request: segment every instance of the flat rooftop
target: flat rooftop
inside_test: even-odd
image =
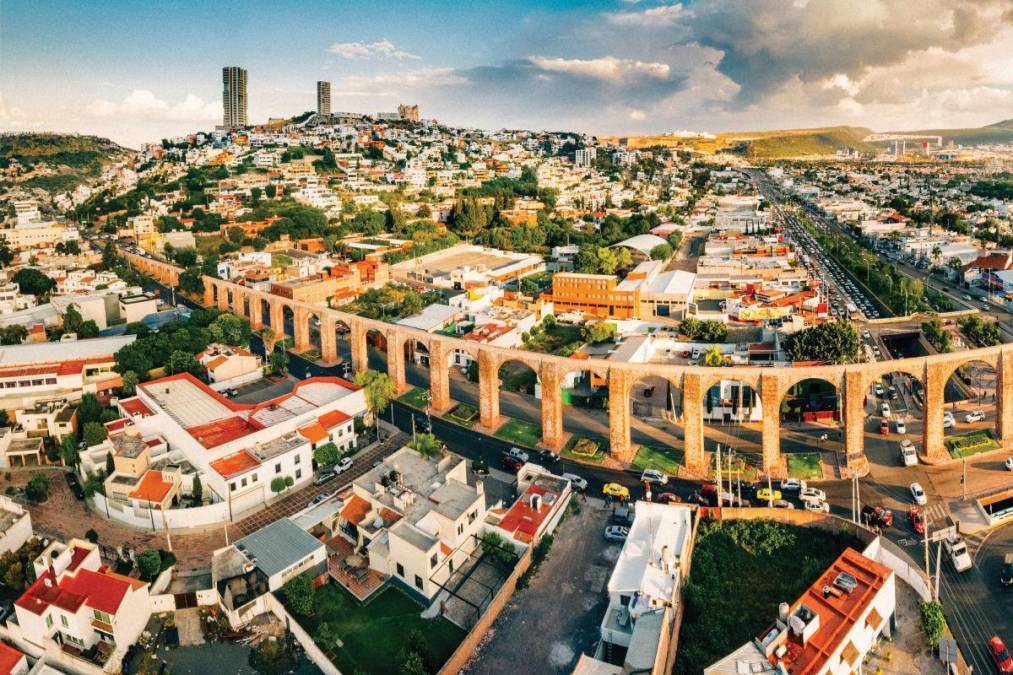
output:
[[[4,346],[0,347],[0,367],[25,364],[61,362],[78,359],[86,359],[103,356],[110,356],[123,347],[135,341],[136,335],[104,337],[63,342],[46,342]]]
[[[270,577],[281,572],[312,554],[324,545],[288,518],[281,518],[235,542],[235,546],[247,559],[255,564],[266,576]]]

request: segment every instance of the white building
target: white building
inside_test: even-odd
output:
[[[0,285],[0,314],[10,314],[22,310],[31,308],[36,306],[36,300],[34,295],[21,295],[19,285],[11,281],[10,283]]]
[[[575,153],[574,165],[577,167],[590,167],[594,162],[596,158],[596,148],[592,147],[577,149]]]
[[[16,551],[33,536],[31,517],[28,511],[8,497],[0,495],[0,555],[10,552]]]

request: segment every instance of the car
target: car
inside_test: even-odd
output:
[[[525,451],[515,446],[508,450],[506,454],[519,460],[523,463],[529,462],[529,454]]]
[[[772,505],[775,508],[780,508],[790,510],[794,510],[795,508],[794,504],[786,500],[782,499],[776,499],[778,500],[773,500]]]
[[[880,409],[881,415],[884,419],[888,419],[890,417],[891,411],[888,403],[883,402]]]
[[[489,469],[488,462],[482,458],[478,458],[473,461],[473,471],[477,474],[489,474]]]
[[[353,461],[351,457],[344,457],[338,462],[334,465],[333,470],[336,475],[343,473],[351,468],[353,464]]]
[[[519,472],[525,463],[513,456],[505,454],[500,459],[501,466],[506,469],[515,473]]]
[[[326,482],[333,478],[337,475],[334,471],[327,469],[329,470],[324,470],[317,474],[313,481],[313,485],[321,485]]]
[[[824,501],[811,500],[811,501],[803,501],[803,507],[806,511],[818,513],[830,513],[830,505]]]
[[[604,537],[607,541],[618,542],[625,542],[630,530],[627,527],[612,525],[606,527],[604,531]]]
[[[714,506],[718,505],[718,500],[720,495],[720,502],[722,506],[741,506],[749,503],[744,500],[741,502],[733,495],[726,491],[720,490],[716,484],[711,483],[703,484],[694,499],[700,504],[706,506]]]
[[[891,400],[897,400],[899,397],[899,392],[895,386],[891,386],[888,391],[888,398]],[[879,355],[880,350],[876,346],[875,350]]]
[[[881,384],[877,383],[874,386],[874,393],[877,398],[881,398],[884,394],[884,389]]]
[[[315,506],[326,500],[330,495],[326,493],[315,496],[309,503],[309,506]]]
[[[943,425],[944,429],[954,427],[956,423],[953,415],[951,411],[945,411],[943,415]]]
[[[819,488],[808,487],[800,491],[799,496],[800,501],[804,502],[825,502],[827,497],[825,492]]]
[[[538,459],[544,464],[554,464],[560,461],[560,457],[558,454],[548,450],[543,450],[538,452]]]
[[[904,439],[900,445],[901,459],[903,466],[913,466],[918,464],[917,454],[913,442],[908,439]]]
[[[909,487],[910,492],[915,503],[921,506],[927,505],[927,497],[921,485],[917,482],[913,482]]]
[[[612,482],[604,485],[602,489],[602,493],[610,497],[624,499],[628,499],[630,495],[628,488],[617,483]]]
[[[871,332],[869,330],[865,330],[862,334],[862,337],[867,340],[871,340],[872,338]]]
[[[645,398],[649,398],[654,395],[653,394],[655,390],[655,386],[651,385],[653,386],[646,387],[643,391],[643,395]]]
[[[612,524],[628,527],[632,525],[635,519],[635,512],[633,507],[627,502],[622,502],[613,509],[611,515],[611,520]]]
[[[917,534],[924,534],[925,530],[925,520],[923,515],[918,507],[911,507],[908,511],[908,518],[913,530]]]
[[[889,423],[885,420],[881,420],[879,428],[879,432],[881,435],[885,435],[889,434]]]
[[[965,417],[965,423],[972,423],[981,421],[985,420],[985,414],[982,410],[977,410],[968,413]]]
[[[957,572],[964,572],[968,570],[972,567],[972,561],[964,541],[958,534],[947,538],[944,542],[944,546]]]
[[[861,513],[862,521],[871,526],[882,528],[886,528],[892,526],[893,522],[893,512],[883,506],[867,505],[862,507]]]
[[[808,488],[807,484],[805,480],[794,478],[787,478],[789,479],[782,480],[780,484],[780,489],[785,492],[796,491],[800,492]]]
[[[756,494],[757,500],[764,502],[771,501],[777,501],[782,499],[782,493],[777,490],[773,490],[769,488],[763,488],[758,490]]]
[[[906,434],[906,424],[904,420],[900,419],[896,421],[895,426],[896,433],[901,434]]]
[[[1006,588],[1013,588],[1013,554],[1007,554],[1004,564],[1000,571],[999,577],[999,581],[1002,586]]]
[[[85,493],[76,474],[72,472],[68,472],[64,474],[69,488],[76,498],[82,500],[85,498]]]
[[[988,651],[999,673],[1013,673],[1013,659],[1001,639],[997,636],[993,636],[988,643]]]
[[[658,494],[655,498],[655,502],[663,504],[668,504],[681,503],[682,501],[681,497],[673,493],[669,492],[665,492]]]
[[[668,483],[668,476],[660,471],[653,469],[645,469],[642,473],[640,479],[641,482],[645,482],[651,484],[657,484],[664,485]]]
[[[971,301],[972,299],[970,295],[966,294],[964,294],[963,296],[962,294],[962,299],[966,301]]]
[[[1005,466],[1007,470],[1012,471],[1013,471],[1013,457],[1010,457],[1005,460]]]
[[[572,488],[578,491],[582,492],[586,490],[588,486],[587,480],[573,473],[564,473],[560,476],[569,482]]]

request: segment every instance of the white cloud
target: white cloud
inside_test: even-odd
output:
[[[635,121],[643,121],[646,117],[646,113],[641,110],[633,110],[629,112],[629,119]]]
[[[670,66],[659,62],[647,62],[610,56],[593,59],[569,59],[532,56],[528,60],[541,70],[608,82],[616,84],[626,83],[647,78],[654,79],[667,79],[670,74]]]
[[[419,60],[421,57],[398,48],[386,38],[379,41],[370,43],[356,42],[335,43],[329,46],[327,51],[343,58],[352,60],[375,59],[393,59],[402,60],[406,59]]]
[[[429,68],[410,71],[364,76],[349,76],[342,79],[341,84],[351,90],[367,90],[372,86],[379,86],[413,88],[432,86],[447,86],[464,84],[469,81],[457,70],[450,68]]]
[[[207,102],[195,95],[189,94],[182,100],[176,103],[171,103],[159,98],[150,90],[141,89],[134,90],[118,103],[103,99],[95,99],[82,106],[81,115],[94,118],[125,118],[131,120],[146,120],[201,123],[215,120],[221,117],[222,111],[220,102]]]
[[[681,4],[672,4],[655,7],[641,11],[630,11],[610,13],[606,15],[609,22],[615,25],[651,28],[668,26],[675,23],[683,13],[683,8]]]

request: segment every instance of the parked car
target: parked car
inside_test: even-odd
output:
[[[808,487],[800,491],[799,496],[800,501],[805,502],[826,502],[826,494],[823,490],[816,488]]]
[[[334,471],[327,469],[318,473],[313,482],[314,485],[321,485],[333,478],[337,475]]]
[[[658,494],[655,498],[655,502],[663,504],[668,504],[681,503],[682,501],[681,497],[673,493],[669,492],[665,492]]]
[[[602,491],[607,496],[624,499],[628,499],[630,495],[628,488],[617,483],[612,482],[604,485]]]
[[[773,490],[769,488],[763,488],[757,491],[756,498],[763,503],[772,500],[777,501],[782,499],[782,493],[777,490]]]
[[[904,466],[913,466],[918,464],[917,454],[913,442],[908,439],[904,439],[900,445],[901,461]]]
[[[71,491],[77,499],[84,499],[85,495],[84,491],[76,474],[72,472],[66,472],[65,476],[68,486]]]
[[[588,486],[588,482],[583,478],[572,473],[563,473],[560,477],[570,482],[571,487],[576,490],[582,492],[586,490]]]
[[[1001,639],[997,636],[993,636],[989,641],[988,646],[989,653],[999,673],[1013,673],[1013,659]]]
[[[886,419],[890,418],[891,412],[889,404],[885,402],[881,404],[881,416]]]
[[[968,570],[972,567],[972,561],[964,541],[958,534],[947,538],[944,542],[944,546],[957,572],[964,572]]]
[[[1005,466],[1007,470],[1012,471],[1013,471],[1013,455],[1005,460]]]
[[[972,423],[981,421],[985,420],[985,414],[982,410],[977,410],[968,413],[965,417],[965,423]]]
[[[922,506],[927,505],[927,497],[921,485],[917,482],[913,482],[909,487],[909,489],[913,499],[917,505]]]
[[[790,510],[794,510],[795,508],[794,504],[786,500],[782,499],[777,499],[772,502],[773,508],[781,508]]]
[[[908,511],[909,522],[913,530],[917,534],[924,534],[925,528],[925,521],[924,516],[918,507],[911,507]]]
[[[794,478],[787,478],[789,479],[782,480],[780,484],[780,489],[787,492],[792,491],[800,491],[804,490],[808,487],[805,480]]]
[[[501,457],[500,464],[505,469],[515,473],[519,472],[525,463],[517,458],[507,454],[506,454]]]
[[[863,521],[868,525],[883,528],[892,526],[893,522],[893,512],[881,506],[867,505],[862,507],[861,515]]]
[[[803,502],[803,507],[806,511],[818,513],[830,513],[830,505],[824,501],[810,500]]]
[[[482,458],[478,458],[473,461],[473,471],[477,474],[489,474],[489,469],[488,462]]]
[[[338,462],[334,465],[333,470],[336,475],[343,473],[350,469],[353,465],[353,461],[351,457],[344,457]]]
[[[508,455],[517,459],[524,463],[529,462],[529,454],[525,451],[515,446],[513,446],[507,453]]]
[[[628,536],[629,532],[628,528],[621,526],[612,525],[605,528],[604,534],[604,538],[609,541],[616,542],[624,542]]]
[[[640,479],[643,482],[651,484],[656,484],[665,485],[668,481],[668,476],[658,470],[652,469],[645,469],[642,473]]]
[[[1006,588],[1013,588],[1013,554],[1006,554],[1004,565],[1000,570],[999,581],[1002,586]]]
[[[722,506],[741,506],[748,505],[748,501],[744,500],[740,502],[737,497],[724,490],[720,490],[716,484],[709,483],[701,486],[700,490],[696,496],[696,501],[702,505],[707,506],[717,506],[719,494]]]
[[[543,450],[538,453],[539,461],[545,464],[554,464],[560,461],[560,456],[552,451],[547,450]]]
[[[889,422],[885,419],[880,422],[879,428],[879,432],[881,435],[885,435],[889,434]]]
[[[954,427],[956,423],[952,411],[945,411],[943,415],[943,425],[944,429]]]
[[[877,383],[874,386],[874,393],[877,398],[883,397],[884,393],[884,389],[881,384]]]
[[[325,493],[326,494],[321,494],[316,496],[309,502],[309,506],[315,506],[326,500],[330,495]]]
[[[611,519],[612,524],[627,527],[632,526],[635,518],[635,512],[633,506],[628,503],[624,502],[618,505],[612,510]]]
[[[895,424],[896,433],[901,434],[906,434],[906,424],[904,420],[898,419]]]
[[[888,391],[888,398],[891,400],[899,400],[899,393],[896,386],[891,386]],[[876,348],[877,355],[880,349]]]

